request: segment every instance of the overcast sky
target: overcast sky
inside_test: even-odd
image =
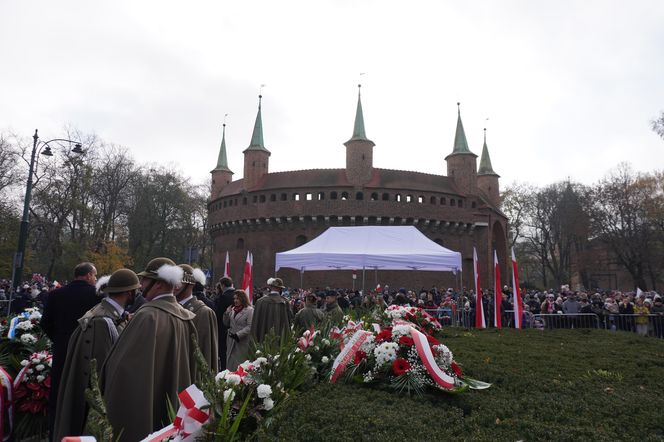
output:
[[[263,87],[263,118],[265,146],[271,151],[270,171],[345,167],[345,143],[351,136],[360,80],[367,136],[375,142],[374,166],[445,174],[444,157],[452,150],[458,100],[471,151],[481,154],[482,130],[486,126],[492,162],[504,185],[517,179],[541,185],[564,179],[593,183],[621,161],[629,161],[640,172],[664,168],[664,141],[650,130],[649,123],[664,107],[664,0],[541,1],[529,0],[420,1],[354,0],[328,1],[53,1],[1,0],[0,7],[0,129],[30,136],[37,127],[44,139],[60,136],[66,124],[97,134],[107,141],[128,147],[138,161],[173,164],[195,182],[203,182],[216,163],[221,136],[221,125],[226,113],[228,158],[236,179],[242,177],[242,152],[250,143],[261,83]]]

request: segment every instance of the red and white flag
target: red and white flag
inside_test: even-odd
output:
[[[248,250],[247,257],[245,262],[244,271],[242,282],[242,289],[247,294],[250,304],[254,303],[253,302],[252,289],[252,273],[253,259],[253,255]]]
[[[494,282],[494,324],[496,328],[502,328],[501,318],[502,292],[500,274],[500,268],[498,260],[496,251],[494,249],[494,273],[495,277]]]
[[[226,255],[224,268],[224,272],[223,276],[226,277],[230,278],[230,266],[229,253],[227,250]]]
[[[481,293],[480,292],[480,276],[478,259],[475,247],[473,249],[474,275],[475,283],[476,302],[475,315],[475,328],[486,328],[486,324]]]
[[[522,328],[523,307],[519,284],[518,270],[517,263],[514,252],[513,247],[511,251],[512,257],[512,274],[513,296],[513,305],[515,320],[515,328],[520,329]]]

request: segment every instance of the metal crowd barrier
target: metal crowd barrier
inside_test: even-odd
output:
[[[586,313],[570,314],[561,313],[553,314],[533,314],[529,312],[524,312],[522,323],[523,328],[550,329],[569,329],[573,328],[584,329],[604,329],[616,331],[640,332],[644,335],[660,338],[664,338],[664,315],[654,314],[647,315],[605,314]],[[426,309],[427,312],[438,319],[441,325],[466,328],[475,328],[475,310],[466,310],[460,309],[455,312],[449,307],[434,309]],[[502,311],[501,320],[501,327],[506,328],[514,328],[514,311]],[[485,316],[487,327],[494,327],[493,312],[489,311]],[[636,327],[640,324],[647,327]]]

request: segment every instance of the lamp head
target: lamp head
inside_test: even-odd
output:
[[[47,156],[52,158],[53,154],[51,150],[50,146],[46,146],[42,152],[41,151],[41,155]]]
[[[83,154],[85,152],[82,150],[82,146],[80,143],[76,143],[74,148],[72,150],[73,153],[79,154]]]

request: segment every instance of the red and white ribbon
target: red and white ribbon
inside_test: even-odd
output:
[[[417,351],[420,358],[427,371],[437,385],[444,389],[451,390],[454,388],[454,378],[445,373],[437,364],[434,357],[429,343],[425,335],[411,326],[411,336],[414,340]]]
[[[355,332],[348,342],[343,348],[335,360],[332,367],[332,371],[330,379],[330,383],[335,383],[338,378],[345,369],[347,365],[354,357],[361,346],[372,333],[360,329]]]
[[[300,350],[305,351],[312,343],[314,338],[318,332],[314,331],[314,329],[313,324],[310,329],[311,330],[306,330],[303,334],[303,336],[299,339],[297,344],[300,349]]]
[[[150,434],[141,442],[158,442],[176,434],[174,441],[193,441],[197,438],[202,427],[208,420],[210,416],[209,411],[203,411],[202,408],[210,405],[202,391],[192,384],[178,395],[180,402],[180,406],[174,422],[170,425],[155,433]]]
[[[375,333],[380,333],[381,329],[380,325],[377,323],[372,323],[372,327]]]
[[[97,442],[96,438],[92,436],[68,436],[63,438],[61,442]]]
[[[11,377],[4,368],[0,367],[0,438],[2,441],[6,441],[10,439],[13,431],[13,381]],[[8,428],[5,432],[5,416]]]

